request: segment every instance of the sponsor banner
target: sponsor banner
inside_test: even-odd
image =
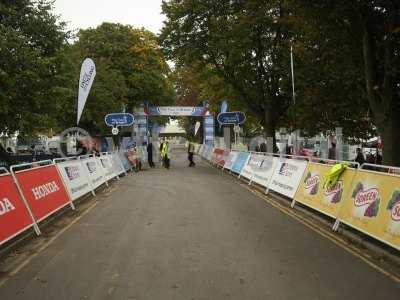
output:
[[[15,236],[19,233],[29,228],[34,224],[19,194],[15,184],[11,175],[7,174],[8,175],[1,175],[0,178],[0,245]]]
[[[79,84],[78,100],[77,123],[78,125],[80,120],[83,110],[85,106],[86,102],[88,96],[95,77],[96,75],[96,68],[94,63],[92,59],[88,58],[86,58],[83,62],[81,68]]]
[[[145,114],[151,116],[204,116],[207,112],[208,111],[207,107],[199,107],[177,106],[163,106],[161,107],[151,107],[145,108]]]
[[[359,170],[355,174],[351,190],[346,196],[339,214],[340,221],[400,250],[400,177],[387,174],[374,172],[365,170]]]
[[[300,184],[294,199],[299,202],[331,217],[336,218],[338,215],[345,196],[349,193],[355,173],[354,169],[347,169],[341,176],[339,181],[334,187],[324,188],[324,176],[328,173],[332,166],[333,165],[327,165],[316,163],[309,163]]]
[[[211,116],[206,116],[202,119],[204,120],[203,127],[204,144],[212,146],[214,146],[215,132],[214,134],[215,127],[214,120],[214,116],[210,115]]]
[[[213,151],[214,148],[212,146],[208,145],[207,151],[205,155],[205,159],[209,161],[211,161],[212,157]]]
[[[80,161],[66,161],[57,164],[56,166],[58,169],[68,190],[72,200],[75,200],[87,193],[91,192],[91,187],[85,172],[83,168],[84,168]]]
[[[118,156],[125,170],[126,171],[130,170],[132,166],[131,165],[125,153],[120,151],[119,153],[118,151]],[[147,161],[147,158],[145,154],[144,157],[146,157],[146,160],[143,161]],[[143,152],[144,148],[144,147],[141,147]],[[147,152],[146,153],[147,155]]]
[[[104,155],[99,157],[101,168],[102,166],[104,177],[105,175],[105,181],[109,181],[110,180],[116,176],[112,165],[111,158],[109,155]]]
[[[69,197],[61,178],[55,165],[50,165],[48,166],[35,168],[22,171],[15,173],[20,187],[28,203],[35,218],[38,222],[42,220],[59,209],[70,203]]]
[[[122,164],[121,163],[118,153],[114,152],[116,153],[111,154],[111,159],[114,172],[117,175],[121,175],[119,174],[125,173],[125,170]]]
[[[213,164],[217,164],[217,160],[218,161],[223,157],[224,151],[223,149],[218,148],[214,148],[211,159],[211,161]]]
[[[247,163],[250,157],[250,153],[246,152],[239,152],[232,166],[231,171],[240,174],[242,170]]]
[[[239,153],[240,152],[232,151],[231,151],[227,157],[225,161],[224,168],[231,170],[234,163]]]
[[[294,197],[304,173],[307,166],[308,162],[303,160],[288,159],[282,158],[276,158],[276,166],[269,184],[268,188],[274,191],[286,196],[290,198]]]
[[[84,167],[85,168],[94,189],[95,189],[104,183],[106,180],[103,170],[101,166],[100,162],[97,157],[92,157],[85,159],[81,160]]]
[[[272,176],[276,165],[278,161],[278,159],[271,156],[267,156],[258,154],[252,154],[251,159],[252,162],[251,167],[253,170],[253,175],[251,179],[253,183],[254,182],[262,186],[267,187]]]

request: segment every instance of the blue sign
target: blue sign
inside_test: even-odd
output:
[[[132,114],[128,113],[114,113],[110,114],[107,114],[105,117],[105,121],[106,125],[111,126],[129,126],[133,125],[134,121],[134,117]]]
[[[239,153],[236,158],[236,159],[233,164],[231,170],[236,173],[240,174],[242,169],[243,169],[248,160],[249,156],[250,158],[250,153],[246,152],[239,152]]]
[[[218,122],[222,125],[227,125],[231,124],[232,125],[237,125],[242,124],[245,122],[246,118],[245,114],[243,112],[237,111],[235,112],[230,112],[220,113],[217,117]]]

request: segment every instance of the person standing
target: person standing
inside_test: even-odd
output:
[[[362,149],[361,148],[357,148],[356,151],[356,159],[355,157],[354,161],[359,163],[360,165],[360,166],[365,163],[365,158],[362,152]]]
[[[165,141],[163,144],[162,148],[161,153],[163,164],[163,166],[167,169],[169,169],[170,165],[169,154],[169,145],[168,141]]]
[[[188,159],[190,163],[189,162],[189,167],[194,167],[195,165],[195,164],[193,160],[195,148],[193,143],[189,141],[188,150]]]
[[[153,160],[153,145],[151,141],[149,141],[147,145],[147,149],[148,163],[151,168],[153,168],[155,166]]]

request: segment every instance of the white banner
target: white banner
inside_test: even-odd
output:
[[[224,168],[231,170],[232,167],[236,159],[239,152],[233,151],[231,151],[227,157],[227,159],[225,161]]]
[[[205,158],[209,161],[211,161],[214,149],[212,146],[208,146],[208,147],[207,151],[206,156]]]
[[[112,158],[108,155],[104,155],[99,158],[100,162],[100,164],[102,167],[106,181],[108,181],[115,177],[116,175],[112,166],[111,159]]]
[[[125,169],[121,161],[117,152],[116,152],[112,154],[111,155],[111,159],[114,172],[117,175],[121,175],[119,174],[125,173]]]
[[[269,189],[275,191],[288,197],[293,198],[296,192],[308,163],[308,161],[291,159],[277,158],[277,164],[272,177],[269,184]]]
[[[262,186],[267,187],[272,176],[276,165],[278,161],[278,158],[275,158],[270,156],[266,156],[258,154],[253,154],[252,157],[252,161],[256,162],[257,161],[261,162],[258,167],[257,165],[256,167],[257,162],[253,164],[253,173],[252,182],[254,182]]]
[[[77,124],[79,124],[80,119],[82,115],[85,105],[88,96],[95,77],[96,75],[96,70],[95,65],[92,59],[88,58],[87,58],[82,62],[80,77],[79,86],[77,116]]]
[[[89,158],[83,159],[82,162],[91,181],[93,188],[96,188],[103,184],[106,180],[104,172],[99,159],[96,157],[91,157]]]
[[[72,161],[67,161],[56,164],[57,169],[58,169],[71,197],[72,200],[75,200],[88,193],[92,191],[91,186],[82,164],[80,160],[74,160]]]
[[[264,159],[264,156],[260,155],[252,154],[251,155],[247,163],[243,168],[240,174],[241,177],[244,177],[250,180],[251,181],[252,180],[255,169],[261,168],[260,167]]]

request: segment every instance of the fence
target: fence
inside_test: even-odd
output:
[[[332,229],[337,231],[341,223],[345,224],[390,246],[400,251],[400,183],[399,168],[366,164],[360,167],[358,163],[346,162],[351,165],[344,172],[334,187],[325,186],[324,176],[337,161],[324,159],[316,161],[308,157],[284,155],[279,156],[275,154],[239,151],[230,151],[205,145],[200,145],[198,154],[215,166],[221,168],[222,172],[226,170],[248,180],[249,185],[254,184],[264,187],[266,193],[272,191],[285,196],[292,200],[292,208],[298,202],[329,217],[334,221]],[[378,169],[390,170],[388,173],[377,172]]]
[[[37,235],[41,234],[39,223],[68,205],[73,211],[75,207],[74,201],[87,194],[95,194],[95,189],[112,180],[132,169],[124,153],[114,153],[103,153],[99,156],[88,155],[79,157],[59,158],[11,166],[10,172],[4,168],[0,168],[0,246],[25,231],[33,227]]]

